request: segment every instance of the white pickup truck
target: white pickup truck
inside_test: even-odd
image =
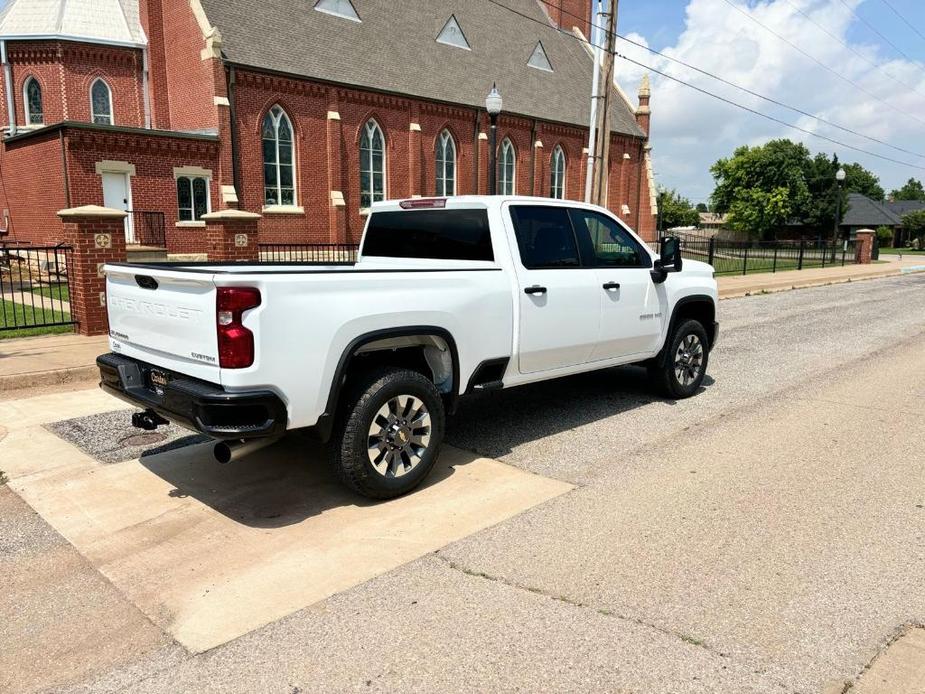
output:
[[[225,460],[276,440],[288,430],[311,428],[330,446],[333,466],[343,482],[358,493],[386,499],[413,490],[433,467],[443,439],[445,414],[453,412],[459,397],[477,391],[494,390],[630,363],[645,364],[662,395],[687,398],[699,390],[718,331],[716,319],[717,287],[710,265],[681,259],[677,241],[666,240],[658,257],[610,211],[586,204],[541,198],[462,196],[375,203],[370,212],[357,263],[350,265],[303,265],[288,263],[110,264],[106,266],[111,353],[98,357],[103,389],[144,409],[132,418],[137,427],[151,429],[170,420],[220,440],[215,456]]]

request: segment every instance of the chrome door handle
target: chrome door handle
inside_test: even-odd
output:
[[[621,286],[620,283],[612,282],[607,282],[602,285],[603,289],[611,291],[619,290]]]
[[[539,285],[533,285],[524,289],[525,294],[530,295],[541,295],[547,293],[547,288]]]

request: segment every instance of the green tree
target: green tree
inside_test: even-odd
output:
[[[808,149],[804,145],[787,140],[773,140],[762,146],[737,148],[731,158],[718,160],[710,169],[717,185],[710,199],[713,211],[720,214],[729,213],[732,228],[765,238],[770,238],[791,219],[804,219],[813,200],[807,181],[810,176],[811,162]]]
[[[846,176],[844,187],[847,193],[859,193],[875,201],[883,201],[885,197],[884,191],[877,176],[858,163],[853,163],[844,165]]]
[[[915,200],[925,201],[925,190],[921,181],[913,178],[910,178],[903,187],[892,191],[890,195],[891,199],[904,201]]]
[[[910,239],[918,239],[920,244],[925,235],[925,210],[918,210],[905,213],[902,217],[902,223],[903,227],[908,233]]]
[[[699,214],[690,201],[682,196],[674,189],[659,188],[657,196],[660,224],[660,229],[668,229],[676,227],[695,226],[699,223]]]
[[[696,209],[698,213],[707,213],[709,212],[709,208],[706,203],[701,202],[696,204]]]
[[[876,234],[881,248],[886,248],[891,246],[894,238],[894,231],[892,227],[884,226],[879,226],[876,231]]]

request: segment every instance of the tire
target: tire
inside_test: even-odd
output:
[[[388,367],[374,370],[357,380],[349,390],[344,409],[340,414],[331,442],[331,460],[336,474],[347,487],[359,494],[373,499],[389,499],[405,494],[417,487],[426,477],[436,462],[444,435],[445,415],[442,398],[432,382],[418,372],[402,368]]]
[[[648,370],[653,385],[660,394],[672,399],[685,399],[698,392],[706,373],[709,357],[708,337],[704,328],[700,322],[691,319],[680,322],[669,336],[662,355],[649,365]]]

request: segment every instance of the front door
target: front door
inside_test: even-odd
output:
[[[130,177],[125,172],[102,172],[102,178],[104,206],[108,208],[126,211],[130,211],[131,203]],[[134,243],[134,237],[131,219],[131,215],[127,215],[125,219],[125,227],[126,243]]]
[[[599,337],[591,356],[592,361],[630,357],[635,354],[649,356],[657,350],[664,318],[665,295],[654,283],[650,274],[652,262],[650,257],[631,233],[614,219],[597,211],[580,208],[572,208],[570,214],[585,264],[595,265],[598,291],[601,303],[601,317]]]
[[[517,291],[520,310],[518,351],[520,373],[534,373],[583,364],[589,360],[599,332],[600,299],[595,268],[583,268],[566,206],[516,204],[508,207],[520,260],[516,263]]]

